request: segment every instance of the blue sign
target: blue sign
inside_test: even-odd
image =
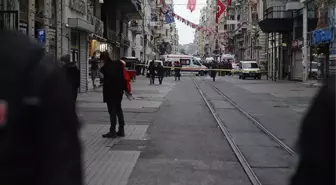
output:
[[[38,29],[37,32],[37,41],[44,44],[46,40],[46,34],[44,29]]]
[[[167,6],[166,11],[165,9],[165,14],[166,24],[169,24],[175,22],[172,8],[170,7],[172,6]]]
[[[317,45],[321,44],[328,43],[332,42],[334,38],[333,37],[333,32],[331,30],[327,29],[321,29],[319,30],[313,31],[312,36],[312,45]]]

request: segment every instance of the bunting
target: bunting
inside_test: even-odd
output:
[[[200,31],[207,36],[212,36],[213,34],[216,38],[217,37],[224,39],[228,39],[226,38],[228,37],[226,33],[222,33],[220,34],[216,31],[209,29],[208,28],[204,26],[200,26],[197,24],[193,23],[190,21],[184,18],[172,11],[171,13],[172,17],[176,17],[175,18],[188,26],[189,26],[197,30],[198,31]],[[166,14],[168,12],[164,10],[167,10],[165,3],[164,4],[163,0],[160,0],[160,4],[162,5],[161,9],[162,13]],[[224,4],[224,10],[226,9]],[[174,19],[172,19],[172,22],[174,22]],[[231,2],[231,0],[227,0],[230,2]],[[195,6],[196,4],[196,0],[195,1]],[[216,18],[217,20],[217,16],[216,14]],[[167,21],[165,22],[169,22],[171,21]]]
[[[207,35],[205,36],[212,36],[212,35],[216,36],[220,38],[226,39],[227,38],[227,34],[226,33],[222,33],[220,34],[217,32],[208,28],[203,26],[199,26],[199,25],[192,22],[184,18],[179,15],[178,15],[175,13],[173,13],[173,16],[178,20],[190,27],[196,29],[197,31],[201,31],[205,34]]]

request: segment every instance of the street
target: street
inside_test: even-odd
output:
[[[301,120],[318,88],[297,82],[288,81],[246,80],[240,80],[236,77],[220,77],[214,82],[208,77],[198,77],[182,77],[181,81],[175,82],[173,78],[165,78],[162,85],[149,85],[149,80],[139,76],[132,85],[134,100],[130,101],[125,97],[122,104],[126,123],[126,138],[111,139],[101,138],[102,134],[108,131],[109,125],[109,118],[106,106],[102,101],[102,88],[92,89],[87,93],[78,97],[78,114],[83,124],[81,133],[83,145],[85,180],[88,185],[200,185],[246,185],[253,184],[274,185],[287,184],[296,164],[297,158],[295,145]]]

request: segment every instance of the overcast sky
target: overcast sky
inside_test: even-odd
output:
[[[199,23],[200,11],[206,4],[206,0],[196,0],[196,10],[192,12],[189,12],[191,11],[187,9],[187,4],[188,0],[173,0],[175,5],[174,6],[174,12],[187,20],[188,20],[196,24],[198,24]],[[179,44],[185,44],[192,43],[194,39],[194,37],[195,29],[194,29],[179,21],[175,18],[175,20],[179,36]]]

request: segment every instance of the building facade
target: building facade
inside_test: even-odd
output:
[[[3,27],[20,31],[35,39],[45,48],[46,53],[52,54],[58,58],[69,53],[72,61],[76,62],[81,72],[80,92],[86,92],[88,89],[88,61],[90,57],[100,52],[105,51],[109,52],[112,59],[116,59],[127,55],[127,51],[130,46],[128,38],[128,22],[131,20],[143,20],[142,3],[138,0],[117,0],[115,1],[91,0],[0,0],[0,27]]]

